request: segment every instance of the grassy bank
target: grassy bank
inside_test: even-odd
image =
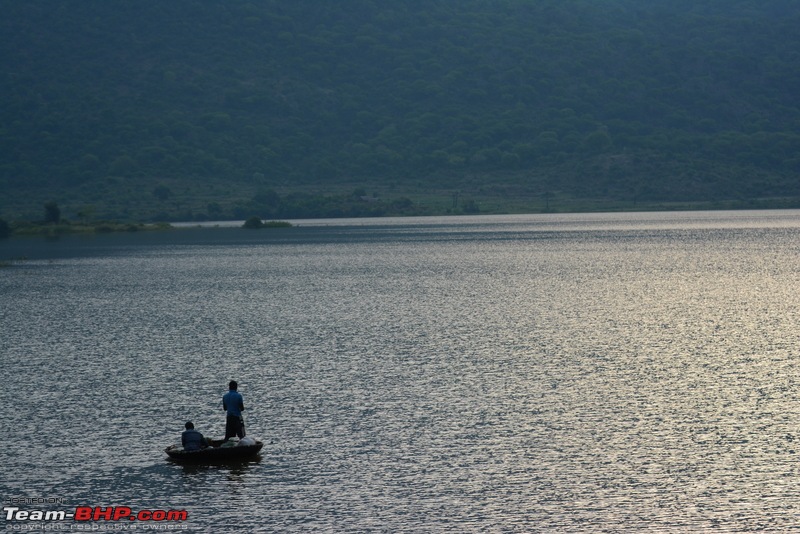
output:
[[[54,224],[49,224],[30,222],[15,222],[10,225],[10,234],[24,236],[54,236],[73,234],[87,234],[121,232],[156,231],[171,229],[171,225],[164,223],[147,224],[139,223],[104,222],[88,223],[72,223],[67,221]]]

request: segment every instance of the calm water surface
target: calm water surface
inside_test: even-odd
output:
[[[6,441],[0,455],[0,498],[62,498],[52,509],[69,510],[81,505],[188,510],[187,531],[340,532],[744,532],[800,528],[800,295],[800,211],[659,214],[567,215],[301,222],[296,228],[255,232],[234,228],[189,229],[164,233],[65,238],[52,243],[29,240],[0,241],[0,258],[28,257],[0,270],[0,360],[5,375],[0,393]],[[225,422],[220,400],[229,379],[237,379],[245,399],[248,433],[267,442],[260,461],[223,467],[185,467],[168,462],[161,450],[177,440],[187,418],[208,436],[222,436]]]

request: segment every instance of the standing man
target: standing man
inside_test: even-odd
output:
[[[229,391],[224,395],[222,400],[223,404],[223,409],[227,411],[226,424],[225,441],[234,436],[238,436],[241,440],[245,435],[244,423],[241,412],[244,410],[243,399],[242,395],[237,391],[238,385],[236,381],[229,382]]]

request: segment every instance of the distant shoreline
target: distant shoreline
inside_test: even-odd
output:
[[[282,228],[296,226],[313,226],[345,224],[362,224],[366,222],[390,219],[419,220],[423,221],[436,217],[454,218],[467,217],[523,215],[559,215],[597,213],[699,212],[708,211],[771,211],[800,209],[800,201],[795,199],[763,199],[755,200],[702,202],[644,203],[633,206],[629,203],[590,201],[581,202],[579,206],[557,203],[548,209],[527,211],[503,210],[491,210],[468,214],[443,212],[418,215],[393,215],[362,217],[321,217],[280,220],[262,219],[261,225],[255,228]],[[186,228],[245,228],[249,220],[231,219],[211,221],[204,220],[192,221],[148,222],[91,221],[75,222],[66,220],[56,224],[36,222],[14,222],[9,225],[9,236],[34,236],[55,237],[73,234],[94,234],[148,231],[163,231]]]
[[[386,233],[404,235],[423,227],[435,232],[471,232],[473,228],[505,229],[511,232],[577,232],[599,225],[608,230],[626,231],[634,226],[656,230],[669,230],[689,228],[800,228],[800,209],[751,210],[707,210],[615,212],[512,214],[316,219],[290,221],[291,227],[254,232],[243,228],[242,221],[182,222],[160,227],[175,231],[92,232],[52,234],[40,233],[29,233],[0,240],[0,267],[11,267],[33,261],[80,255],[80,250],[106,251],[121,250],[133,243],[149,243],[162,246],[172,246],[176,243],[207,244],[236,244],[302,242],[306,239],[314,239],[331,232],[336,235],[343,235],[350,231],[359,238]]]

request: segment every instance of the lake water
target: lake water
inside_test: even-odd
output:
[[[18,238],[0,242],[0,259],[28,257],[0,270],[0,360],[5,375],[0,395],[6,441],[0,453],[0,494],[6,508],[21,498],[58,500],[49,504],[16,504],[21,510],[127,506],[136,510],[187,510],[187,521],[154,523],[100,521],[90,526],[100,530],[157,527],[199,532],[666,532],[786,530],[800,527],[800,211],[515,216],[299,222],[295,228],[253,231],[235,228],[182,229],[169,232],[66,237],[54,242]],[[245,402],[248,434],[266,441],[260,461],[231,466],[187,467],[168,462],[162,449],[177,440],[187,418],[209,437],[225,433],[221,397],[231,379],[238,380]],[[44,522],[7,521],[6,528],[29,529]],[[44,526],[75,528],[71,521]]]

